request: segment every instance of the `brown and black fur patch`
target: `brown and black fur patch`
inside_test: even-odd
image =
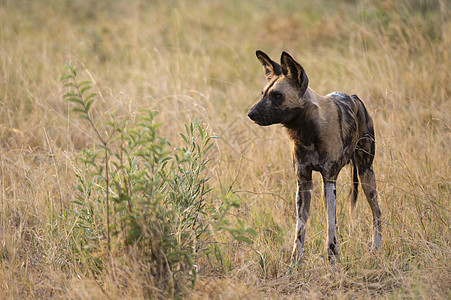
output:
[[[298,183],[296,201],[298,224],[292,258],[298,262],[302,256],[305,233],[305,225],[308,218],[312,186],[311,180],[313,171],[319,171],[323,177],[325,198],[328,212],[328,252],[332,265],[339,258],[336,234],[336,180],[341,169],[347,164],[352,162],[352,186],[350,196],[352,210],[357,198],[358,184],[359,178],[373,214],[373,248],[379,248],[381,239],[381,215],[377,200],[375,177],[372,167],[375,151],[375,138],[372,120],[362,101],[355,95],[350,96],[342,93],[334,92],[325,96],[320,96],[309,87],[309,79],[303,67],[286,52],[282,53],[280,65],[272,60],[263,52],[257,51],[256,55],[263,67],[268,83],[263,90],[261,100],[252,107],[248,113],[249,118],[259,125],[264,126],[280,123],[285,127],[293,145],[293,161]]]

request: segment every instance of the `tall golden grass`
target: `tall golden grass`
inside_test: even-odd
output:
[[[310,298],[422,298],[449,299],[451,295],[451,234],[450,230],[451,132],[450,70],[451,26],[449,2],[444,0],[326,1],[149,1],[129,0],[101,1],[1,0],[0,8],[0,298],[68,298],[72,299],[99,298],[143,298],[140,274],[131,269],[93,276],[81,271],[67,245],[66,227],[61,216],[75,198],[73,162],[81,148],[93,143],[93,136],[86,123],[76,117],[62,97],[61,69],[66,61],[72,61],[80,69],[80,76],[93,81],[100,96],[94,107],[99,123],[106,112],[113,111],[134,121],[140,108],[153,108],[159,112],[158,120],[164,123],[160,133],[176,145],[184,124],[197,117],[220,138],[213,149],[209,172],[213,199],[230,191],[242,200],[240,209],[231,217],[240,219],[259,233],[251,245],[233,244],[225,238],[222,247],[226,268],[200,260],[200,276],[193,290],[187,288],[187,297],[199,299]],[[359,196],[355,219],[351,220],[346,202],[351,176],[347,169],[343,170],[338,182],[337,209],[342,270],[335,274],[330,271],[323,245],[326,221],[319,176],[314,176],[315,186],[307,236],[304,262],[293,275],[287,274],[294,223],[295,182],[288,139],[280,126],[259,127],[247,120],[246,111],[257,101],[265,80],[261,67],[254,55],[256,49],[263,50],[276,60],[284,49],[302,63],[310,79],[310,86],[322,95],[336,90],[357,95],[366,103],[375,123],[377,152],[374,165],[383,220],[383,247],[378,253],[369,252],[371,221],[369,205]],[[126,287],[120,278],[130,278]]]

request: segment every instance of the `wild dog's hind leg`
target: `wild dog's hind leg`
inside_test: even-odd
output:
[[[309,212],[311,199],[311,195],[313,187],[312,178],[311,172],[305,176],[298,176],[297,188],[296,199],[296,208],[297,224],[294,245],[291,260],[292,258],[292,262],[297,263],[301,261],[303,254],[303,250],[306,228]]]
[[[373,217],[373,231],[374,229],[372,245],[373,249],[379,249],[381,242],[381,212],[379,208],[377,197],[375,175],[371,165],[369,168],[363,170],[359,170],[359,174],[361,182],[362,187],[366,196],[368,202],[371,208]]]
[[[337,222],[336,221],[336,183],[335,178],[332,180],[323,178],[324,182],[324,192],[327,211],[327,225],[328,257],[331,264],[334,265],[339,260],[339,256],[337,240],[336,227]]]
[[[366,136],[359,141],[357,145],[355,154],[361,185],[371,209],[373,218],[373,231],[374,229],[372,244],[372,249],[379,249],[381,242],[381,234],[382,230],[381,221],[381,213],[377,198],[376,184],[375,175],[372,166],[375,150],[374,140],[371,136]]]

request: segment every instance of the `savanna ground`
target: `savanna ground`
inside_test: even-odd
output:
[[[192,298],[234,299],[357,298],[451,298],[451,233],[450,229],[451,129],[450,72],[451,26],[449,1],[398,1],[137,1],[54,1],[0,0],[0,11],[0,298],[130,299],[147,297],[140,284],[144,275],[115,269],[115,259],[105,271],[95,274],[84,270],[66,242],[71,230],[63,217],[76,198],[74,163],[82,148],[94,144],[95,137],[87,122],[71,112],[71,104],[63,99],[64,89],[60,80],[65,62],[70,61],[78,68],[80,77],[93,81],[99,96],[94,105],[95,122],[102,122],[106,113],[112,111],[134,123],[142,107],[158,110],[159,134],[177,146],[185,125],[197,117],[208,131],[219,136],[209,154],[208,183],[212,190],[206,197],[214,200],[229,194],[240,201],[240,207],[229,212],[230,220],[239,220],[256,231],[249,244],[220,236],[221,261],[203,258],[198,261],[200,272],[195,286],[187,285],[181,294]],[[369,206],[360,192],[354,221],[350,218],[347,200],[351,175],[346,167],[337,182],[337,208],[341,271],[331,273],[324,244],[326,222],[321,180],[317,173],[314,177],[314,190],[303,264],[294,272],[288,272],[295,220],[294,209],[295,182],[288,138],[280,126],[260,127],[250,122],[245,113],[258,99],[265,82],[263,71],[254,54],[258,48],[264,51],[277,61],[284,49],[302,63],[310,79],[310,86],[320,94],[338,91],[358,95],[365,103],[375,123],[377,152],[374,165],[383,220],[383,245],[381,251],[370,253],[371,221]]]

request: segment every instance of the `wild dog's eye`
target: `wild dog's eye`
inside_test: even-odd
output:
[[[280,92],[275,91],[271,93],[271,97],[272,101],[276,104],[280,104],[284,99],[284,94]]]

